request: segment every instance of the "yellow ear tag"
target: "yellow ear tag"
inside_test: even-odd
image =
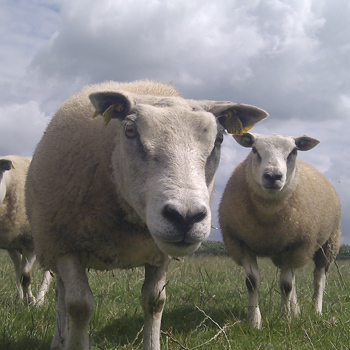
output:
[[[101,114],[97,111],[95,111],[93,116],[92,117],[93,120],[95,118],[99,115]]]
[[[16,169],[15,168],[13,164],[12,162],[11,167],[12,169]]]
[[[225,114],[227,117],[225,124],[227,130],[230,134],[241,135],[251,129],[253,125],[245,127],[243,127],[243,125],[240,119],[235,115],[233,111],[229,111]]]
[[[112,119],[113,113],[114,111],[121,112],[124,108],[125,107],[121,104],[117,105],[117,106],[113,104],[114,105],[109,106],[102,114],[102,118],[103,116],[105,126],[107,126],[111,119]],[[101,114],[97,111],[95,111],[93,117],[92,115],[92,119],[96,118],[96,117]]]
[[[116,107],[114,104],[110,106],[102,113],[102,118],[103,116],[105,126],[107,126],[110,121],[112,118],[113,112],[115,111]]]

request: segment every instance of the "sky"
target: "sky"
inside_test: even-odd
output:
[[[350,138],[348,134],[350,128],[350,2],[346,0],[167,0],[0,0],[0,119],[1,123],[0,154],[32,155],[51,117],[63,101],[86,85],[108,80],[127,81],[150,79],[166,82],[173,81],[184,98],[195,99],[226,100],[254,105],[266,110],[271,115],[253,128],[252,132],[268,134],[273,133],[292,136],[306,135],[319,139],[321,144],[308,152],[299,152],[298,157],[309,162],[328,178],[336,189],[342,203],[343,244],[350,244]],[[238,145],[228,134],[222,146],[222,157],[216,177],[216,191],[212,205],[213,225],[218,227],[217,210],[224,187],[233,170],[248,154],[249,150]],[[214,229],[208,239],[221,240],[220,231]]]

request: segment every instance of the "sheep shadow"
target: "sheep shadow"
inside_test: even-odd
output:
[[[0,340],[0,349],[13,350],[25,350],[30,349],[41,350],[45,350],[49,349],[50,345],[50,341],[44,342],[43,341],[39,339],[35,339],[34,337],[25,337],[17,341],[12,341],[11,339],[5,340]]]
[[[237,322],[245,321],[244,311],[238,308],[226,309],[211,309],[208,311],[204,311],[199,308],[195,308],[187,306],[183,306],[170,311],[164,310],[161,329],[162,333],[167,334],[177,333],[181,334],[185,337],[195,336],[199,332],[203,332],[205,323],[205,330],[218,330],[218,325],[222,326],[226,324],[233,324]],[[114,343],[123,346],[140,343],[142,339],[142,332],[144,321],[142,316],[138,315],[127,319],[123,318],[115,319],[102,329],[97,329],[92,333],[93,343],[99,343],[104,341]]]

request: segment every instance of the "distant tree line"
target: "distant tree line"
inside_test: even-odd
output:
[[[196,252],[193,254],[198,255],[227,255],[226,249],[224,243],[219,241],[205,241],[207,242],[203,242]],[[337,257],[337,259],[350,259],[350,245],[341,245],[339,253]]]

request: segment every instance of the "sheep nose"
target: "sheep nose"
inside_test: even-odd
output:
[[[168,220],[179,228],[186,232],[190,230],[194,224],[199,222],[203,220],[207,216],[208,212],[206,206],[200,206],[193,210],[184,214],[180,212],[176,205],[170,203],[165,205],[162,211],[163,216]]]
[[[264,173],[264,175],[263,175],[265,180],[272,184],[277,181],[280,181],[282,178],[282,174],[279,172],[275,172],[277,173]]]

